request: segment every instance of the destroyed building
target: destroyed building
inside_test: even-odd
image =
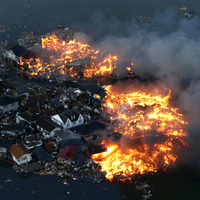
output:
[[[4,49],[5,49],[4,54],[5,57],[14,61],[17,63],[20,61],[20,57],[24,56],[27,53],[27,49],[24,47],[14,42],[9,42],[11,43],[8,43]]]
[[[100,86],[95,84],[96,85],[94,85],[87,90],[89,103],[100,105],[102,101],[103,101],[105,96],[107,95],[104,89]]]

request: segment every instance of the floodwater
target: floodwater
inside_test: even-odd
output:
[[[197,12],[200,11],[200,5],[199,1],[195,0],[188,1],[184,0],[175,0],[177,1],[169,0],[124,0],[125,1],[117,0],[103,0],[99,1],[95,0],[91,1],[92,0],[41,0],[0,0],[0,25],[10,29],[10,31],[5,33],[0,33],[0,39],[6,39],[10,40],[19,38],[23,31],[32,31],[38,34],[44,34],[50,31],[55,30],[58,24],[71,28],[76,31],[85,31],[92,34],[96,31],[102,32],[102,28],[105,34],[110,30],[109,26],[113,29],[119,26],[118,31],[119,29],[123,32],[127,25],[131,25],[134,20],[144,16],[149,20],[155,20],[159,22],[159,26],[148,28],[150,30],[155,30],[163,33],[175,30],[178,25],[177,21],[185,17],[183,14],[177,14],[178,7],[186,7],[190,10]],[[169,12],[170,9],[174,11],[173,13]],[[102,12],[102,15],[98,14]]]
[[[93,37],[102,37],[107,34],[117,34],[119,31],[122,35],[133,25],[133,21],[138,18],[143,19],[144,17],[151,22],[155,20],[159,22],[153,26],[142,26],[140,23],[136,28],[141,26],[148,31],[158,32],[162,34],[167,34],[179,29],[180,22],[185,20],[184,14],[177,12],[178,8],[185,6],[189,10],[197,12],[197,17],[200,10],[200,2],[196,0],[192,0],[188,1],[184,0],[127,0],[103,0],[99,1],[95,0],[29,0],[0,0],[0,25],[10,29],[8,32],[0,33],[0,40],[17,40],[24,31],[32,31],[38,34],[43,34],[55,30],[58,24],[69,27],[73,30],[85,32]],[[94,183],[89,179],[85,179],[86,185],[82,187],[81,180],[75,181],[70,181],[68,186],[62,184],[56,181],[56,177],[46,176],[48,177],[42,177],[34,175],[28,178],[22,178],[16,175],[10,167],[4,168],[3,166],[0,170],[0,196],[1,200],[6,200],[15,199],[19,200],[26,199],[47,199],[51,200],[58,199],[81,199],[85,200],[94,199],[103,200],[113,199],[117,200],[124,199],[142,199],[142,193],[135,190],[134,183],[124,182],[126,183],[110,183],[108,180],[101,183]],[[153,196],[149,199],[167,199],[200,199],[200,175],[199,171],[186,167],[172,173],[157,174],[147,177],[141,178],[141,181],[147,181],[152,186]],[[66,192],[70,192],[69,196]]]

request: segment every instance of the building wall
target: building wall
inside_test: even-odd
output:
[[[60,131],[62,129],[58,127],[53,130],[54,131],[48,132],[43,129],[42,128],[42,132],[43,136],[47,138],[51,138],[55,136],[56,132]],[[38,126],[37,127],[38,130],[41,130],[41,129],[38,129]]]
[[[29,123],[30,126],[31,124],[32,123],[36,123],[37,120],[30,122],[21,117],[22,116],[16,115],[16,122],[17,124],[21,122],[19,121],[27,121],[25,122]]]
[[[7,112],[17,110],[19,107],[19,103],[17,102],[10,104],[3,106],[2,105],[3,113],[4,114]]]
[[[61,126],[65,129],[69,129],[75,126],[76,126],[80,125],[84,123],[84,119],[82,115],[80,113],[78,120],[73,122],[69,119],[67,120],[65,124],[61,121],[59,121],[55,118],[57,117],[52,116],[51,119],[52,121]]]
[[[55,116],[51,116],[51,120],[57,124],[63,127],[64,127],[64,125],[62,121],[58,121],[56,118],[57,115],[53,115]]]
[[[12,50],[8,51],[5,52],[6,57],[7,57],[17,62],[21,61],[20,60],[20,58],[14,54]]]
[[[14,158],[16,157],[12,155],[14,161],[19,165],[27,163],[31,161],[32,159],[32,158],[31,154],[25,154],[18,159]]]
[[[80,113],[78,120],[77,121],[73,121],[72,123],[72,121],[68,119],[66,123],[63,128],[65,129],[69,129],[76,126],[80,125],[84,123],[84,119],[82,115]]]

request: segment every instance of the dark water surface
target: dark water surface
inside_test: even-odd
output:
[[[37,175],[33,175],[30,177],[24,178],[20,177],[9,167],[7,168],[0,168],[0,194],[2,200],[11,200],[15,199],[19,200],[30,199],[28,200],[39,199],[47,199],[51,200],[62,199],[67,199],[71,200],[80,199],[86,200],[91,199],[91,200],[96,199],[108,199],[111,197],[117,200],[121,200],[120,188],[115,185],[108,182],[104,182],[99,184],[97,183],[93,183],[93,181],[89,179],[84,179],[86,183],[84,186],[81,185],[82,181],[74,181],[70,180],[68,187],[55,179],[63,180],[63,179],[50,176],[46,176],[42,177]],[[71,194],[67,194],[68,191]]]
[[[117,182],[111,183],[108,181],[104,181],[100,183],[95,183],[91,180],[86,178],[85,179],[69,180],[69,185],[65,185],[61,183],[63,179],[52,176],[46,176],[42,177],[37,175],[33,175],[30,177],[25,178],[19,177],[10,167],[6,168],[2,167],[0,169],[0,190],[1,200],[11,200],[15,199],[19,200],[30,199],[28,200],[43,199],[55,200],[58,199],[69,199],[73,200],[77,199],[88,200],[103,200],[103,199],[107,200],[111,199],[120,200],[142,199],[143,192],[135,189],[135,184],[128,182]],[[139,182],[147,182],[151,187],[153,196],[149,199],[156,200],[167,200],[172,199],[174,200],[179,199],[183,200],[196,199],[200,199],[200,174],[196,171],[189,168],[184,168],[177,171],[172,172],[168,173],[160,173],[146,177],[138,178]],[[85,184],[83,187],[82,182],[84,180]]]
[[[38,34],[44,34],[55,29],[58,24],[64,25],[69,27],[76,31],[83,31],[97,36],[109,33],[116,34],[116,30],[122,33],[127,29],[127,26],[131,26],[133,20],[141,16],[145,17],[150,20],[157,20],[159,24],[151,27],[143,27],[149,31],[153,31],[165,34],[172,32],[180,28],[180,19],[182,24],[187,24],[183,14],[177,13],[177,8],[185,6],[190,10],[197,12],[197,16],[200,9],[200,1],[196,0],[167,0],[123,0],[103,0],[99,1],[95,0],[6,0],[0,0],[0,25],[11,29],[5,33],[0,33],[0,40],[15,40],[19,38],[23,31],[32,31]],[[34,175],[28,178],[20,178],[10,167],[6,168],[0,167],[0,200],[48,199],[51,200],[57,199],[88,200],[98,199],[99,200],[142,199],[142,193],[135,190],[135,185],[128,182],[122,183],[111,183],[107,181],[98,184],[89,179],[86,179],[86,186],[81,185],[82,180],[74,181],[70,180],[68,186],[62,184],[56,181],[56,177],[42,177]],[[141,179],[143,181],[147,180],[153,189],[153,195],[150,199],[166,200],[173,199],[200,199],[200,172],[189,168],[185,168],[172,173],[159,174]],[[186,25],[185,29],[190,31]],[[70,191],[70,195],[65,194]],[[194,34],[193,30],[190,34]],[[98,14],[100,12],[104,14]]]
[[[125,0],[124,1],[118,0],[103,0],[99,1],[95,0],[94,1],[88,0],[33,0],[0,0],[0,24],[10,29],[10,31],[6,33],[0,33],[0,39],[17,39],[23,31],[33,31],[37,34],[43,34],[55,29],[58,24],[64,25],[74,29],[75,30],[81,30],[88,29],[88,24],[90,24],[90,33],[93,25],[101,22],[101,29],[107,23],[106,20],[94,13],[99,10],[103,15],[108,16],[112,19],[118,20],[117,23],[111,20],[110,25],[119,24],[123,21],[131,23],[133,20],[141,16],[145,17],[148,19],[156,20],[161,22],[161,26],[153,28],[155,30],[159,30],[163,33],[170,30],[175,30],[177,27],[171,22],[166,21],[166,17],[171,21],[176,21],[182,19],[183,15],[176,16],[176,12],[179,7],[187,6],[189,11],[190,10],[197,12],[200,11],[200,2],[197,0],[185,1],[187,0],[167,0]],[[164,12],[165,10],[170,9],[171,6],[174,10],[174,13]],[[170,23],[170,27],[164,27],[163,23]]]

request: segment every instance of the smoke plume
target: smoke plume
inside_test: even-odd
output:
[[[76,24],[76,30],[84,30],[87,35],[91,35],[89,41],[97,48],[104,52],[118,55],[119,69],[117,70],[121,70],[120,63],[126,62],[129,63],[134,63],[133,69],[139,78],[144,80],[155,79],[166,85],[172,92],[175,104],[185,116],[188,123],[187,129],[189,136],[189,146],[187,149],[187,155],[181,155],[183,162],[189,163],[200,156],[199,150],[200,142],[199,134],[200,126],[200,106],[199,102],[200,96],[200,45],[199,28],[200,20],[196,17],[190,19],[184,17],[184,14],[179,14],[175,8],[170,8],[162,12],[157,13],[150,21],[154,20],[156,21],[153,27],[136,26],[133,21],[125,22],[120,21],[111,16],[106,16],[99,12],[95,12],[88,23],[80,25]],[[83,38],[84,33],[79,33]],[[88,36],[84,36],[88,41]]]

